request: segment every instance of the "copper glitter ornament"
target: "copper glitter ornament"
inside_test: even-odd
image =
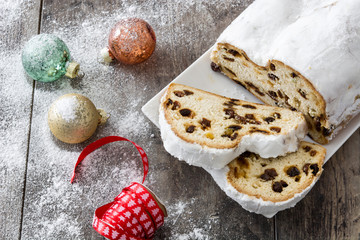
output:
[[[96,109],[95,105],[86,97],[79,94],[72,93],[61,96],[51,106],[48,112],[48,124],[53,135],[58,139],[66,143],[79,143],[84,141],[91,137],[95,131],[98,125],[105,123],[108,117],[104,111],[100,109]]]
[[[112,29],[110,33],[108,42],[109,46],[101,51],[101,55],[105,62],[110,62],[116,58],[120,62],[126,64],[135,64],[143,62],[151,56],[155,48],[156,44],[156,37],[154,32],[151,26],[145,21],[141,19],[137,18],[127,18],[119,21]]]

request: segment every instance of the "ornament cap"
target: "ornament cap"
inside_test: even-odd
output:
[[[102,59],[105,63],[111,63],[114,59],[113,55],[110,52],[109,48],[107,47],[106,47],[102,49],[101,48],[100,55]]]
[[[102,125],[106,123],[107,119],[111,116],[109,114],[102,109],[97,109],[98,113],[99,113],[100,117],[98,125]]]
[[[80,64],[77,64],[79,63],[72,61],[74,62],[70,62],[66,70],[66,74],[65,75],[70,78],[75,78],[77,76],[80,69]]]

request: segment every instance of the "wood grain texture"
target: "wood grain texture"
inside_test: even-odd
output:
[[[33,85],[33,81],[27,78],[23,72],[21,64],[21,46],[33,35],[37,34],[38,29],[40,1],[34,0],[25,2],[4,0],[0,4],[0,31],[1,33],[0,46],[0,147],[1,151],[0,158],[0,235],[0,239],[18,239],[20,232],[25,174],[31,112]]]
[[[19,59],[19,63],[14,66],[0,64],[0,142],[3,152],[0,159],[0,225],[0,239],[104,239],[91,226],[94,210],[110,201],[132,181],[142,181],[142,165],[134,148],[130,143],[118,142],[107,145],[92,154],[79,166],[74,185],[69,183],[73,167],[80,152],[90,142],[108,135],[120,135],[136,142],[145,149],[149,157],[150,171],[145,184],[153,190],[167,206],[169,214],[164,226],[158,231],[154,239],[360,239],[360,129],[353,135],[325,166],[324,174],[310,193],[293,208],[279,213],[271,219],[247,212],[223,193],[208,174],[202,169],[190,166],[172,157],[164,150],[159,131],[140,111],[144,104],[206,51],[230,22],[253,1],[251,0],[238,1],[232,0],[222,1],[218,0],[150,1],[43,0],[40,33],[55,33],[68,44],[72,57],[80,64],[85,76],[74,80],[64,78],[49,84],[35,83],[33,106],[32,101],[33,82],[21,71],[20,55],[22,44],[37,32],[41,1],[18,1],[9,9],[1,9],[0,30],[6,33],[0,42],[0,63],[6,63],[6,58]],[[100,127],[90,139],[83,143],[75,145],[64,144],[53,137],[47,126],[47,111],[52,102],[60,96],[72,92],[80,93],[90,98],[96,106],[109,112],[111,116],[106,125]],[[117,20],[129,16],[141,17],[150,23],[158,37],[155,53],[144,63],[132,67],[119,64],[103,65],[97,61],[98,51],[106,46],[108,33]],[[8,91],[10,87],[18,88],[22,91],[15,96],[13,91]],[[9,73],[4,70],[10,71],[14,76],[7,81]],[[24,200],[23,217],[21,223],[23,199]]]
[[[292,209],[278,213],[276,219],[278,235],[278,239],[359,239],[360,235],[360,133],[358,129],[325,165],[323,174],[318,182],[307,196]]]
[[[104,239],[91,228],[92,215],[96,208],[110,201],[132,180],[140,180],[141,166],[137,155],[131,145],[116,143],[103,147],[98,154],[101,161],[88,160],[94,167],[87,165],[79,170],[79,177],[73,186],[68,183],[72,167],[78,154],[86,144],[103,136],[112,135],[120,135],[135,141],[145,149],[150,159],[150,173],[146,184],[158,194],[168,207],[169,217],[165,226],[158,231],[155,239],[177,239],[183,237],[193,240],[202,236],[208,239],[270,239],[274,237],[273,222],[261,216],[248,213],[225,195],[206,172],[199,168],[189,166],[171,157],[163,148],[159,130],[142,115],[141,108],[147,101],[208,49],[220,33],[249,3],[233,1],[224,3],[216,1],[205,3],[201,1],[132,1],[103,2],[99,1],[44,1],[41,32],[57,34],[68,44],[72,55],[81,65],[85,75],[84,79],[72,81],[65,78],[51,84],[37,83],[35,88],[34,109],[30,147],[23,227],[22,235],[24,239],[52,238],[73,239]],[[98,106],[110,111],[111,117],[106,125],[100,128],[92,138],[83,144],[73,145],[64,144],[53,138],[45,126],[47,108],[58,96],[72,91],[86,95]],[[126,15],[139,16],[148,21],[154,29],[157,36],[157,45],[154,55],[143,64],[132,66],[116,64],[105,67],[92,59],[87,51],[98,51],[105,45],[108,32],[117,19]],[[102,31],[101,39],[98,39],[84,29],[91,31]],[[130,172],[121,172],[129,165],[133,166]],[[128,127],[126,118],[134,119],[133,123]],[[99,26],[98,21],[104,21]]]

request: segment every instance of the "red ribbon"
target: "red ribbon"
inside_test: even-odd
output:
[[[134,182],[128,187],[124,188],[120,194],[112,202],[100,207],[95,210],[93,225],[94,229],[106,238],[114,240],[138,240],[151,239],[155,232],[164,222],[164,213],[156,200],[151,193],[141,184]],[[144,182],[149,168],[147,155],[141,147],[135,143],[125,138],[117,136],[109,136],[100,139],[88,145],[81,153],[75,165],[73,174],[70,182],[73,183],[76,168],[86,156],[95,150],[106,144],[117,141],[126,141],[130,142],[136,147],[139,152],[143,162],[144,172],[142,183]]]
[[[74,168],[73,174],[70,182],[73,183],[73,181],[75,177],[75,172],[76,168],[83,159],[89,154],[95,150],[106,144],[118,141],[126,141],[130,142],[136,147],[139,152],[142,159],[144,169],[144,173],[142,183],[144,183],[149,168],[148,159],[146,154],[144,150],[138,145],[134,142],[125,138],[118,136],[109,136],[100,139],[86,146],[79,156]]]

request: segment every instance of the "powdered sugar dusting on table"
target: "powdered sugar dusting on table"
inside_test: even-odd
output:
[[[32,1],[30,0],[3,0],[1,1],[0,2],[0,28],[3,32],[7,29],[11,28],[13,26],[14,22],[19,20],[23,15],[23,14],[26,10],[27,9],[32,8],[34,5]],[[1,37],[0,41],[0,43],[2,39]]]
[[[13,26],[21,17],[27,7],[32,7],[32,3],[28,1],[14,0],[4,0],[0,2],[0,30],[2,34],[0,41],[0,104],[1,108],[0,123],[0,140],[2,152],[4,158],[0,160],[0,167],[3,171],[7,170],[7,174],[11,175],[17,167],[24,163],[24,151],[22,148],[26,146],[26,139],[22,136],[26,136],[28,129],[28,124],[29,118],[25,118],[28,111],[26,103],[30,96],[32,86],[28,85],[24,86],[23,81],[26,80],[23,75],[20,56],[16,54],[19,50],[20,46],[16,46],[15,49],[7,49],[9,42],[8,35],[12,30]],[[20,89],[22,94],[17,93]]]
[[[192,228],[189,233],[183,234],[176,234],[175,233],[174,238],[181,240],[193,240],[191,239],[205,240],[209,239],[209,236],[207,236],[203,229],[199,228]]]
[[[199,240],[205,240],[210,239],[209,231],[214,224],[218,224],[218,219],[210,216],[206,219],[197,219],[191,216],[191,209],[196,208],[198,203],[198,199],[192,198],[185,201],[176,201],[171,204],[167,205],[168,212],[170,213],[167,220],[167,225],[171,227],[172,237],[169,239],[190,240],[194,239]],[[188,226],[185,230],[181,226],[181,224]]]

